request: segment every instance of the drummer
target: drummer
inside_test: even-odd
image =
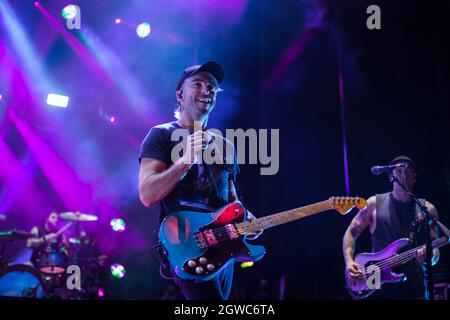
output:
[[[49,213],[44,222],[43,225],[39,225],[35,226],[31,229],[30,233],[36,237],[29,238],[27,241],[27,247],[32,249],[31,261],[26,264],[31,264],[36,267],[36,261],[40,255],[53,249],[64,252],[67,256],[68,252],[65,250],[68,246],[68,242],[66,237],[63,232],[61,235],[57,236],[58,218],[58,213],[53,211]]]

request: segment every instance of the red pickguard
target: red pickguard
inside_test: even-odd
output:
[[[234,222],[238,221],[242,221],[244,217],[244,209],[240,204],[234,203],[232,203],[224,207],[219,211],[213,214],[213,219],[215,219],[211,225],[210,226],[211,228],[225,225]]]

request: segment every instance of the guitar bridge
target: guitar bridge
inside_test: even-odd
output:
[[[209,246],[206,239],[203,234],[202,232],[198,232],[194,234],[194,237],[196,241],[199,248],[207,248]]]

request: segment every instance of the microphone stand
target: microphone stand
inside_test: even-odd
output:
[[[422,219],[421,224],[425,227],[426,233],[426,259],[424,265],[424,296],[426,300],[434,300],[434,282],[432,278],[432,257],[433,253],[431,231],[431,227],[434,222],[442,232],[450,239],[450,233],[448,229],[433,216],[429,212],[425,205],[419,202],[415,195],[407,191],[405,187],[400,182],[393,174],[393,183],[397,182],[401,187],[413,200],[419,208],[424,215],[424,219]]]

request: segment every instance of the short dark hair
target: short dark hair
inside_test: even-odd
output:
[[[411,167],[412,167],[415,172],[416,170],[416,166],[414,161],[409,157],[404,155],[400,155],[392,160],[390,164],[392,165],[400,163],[406,163]]]

